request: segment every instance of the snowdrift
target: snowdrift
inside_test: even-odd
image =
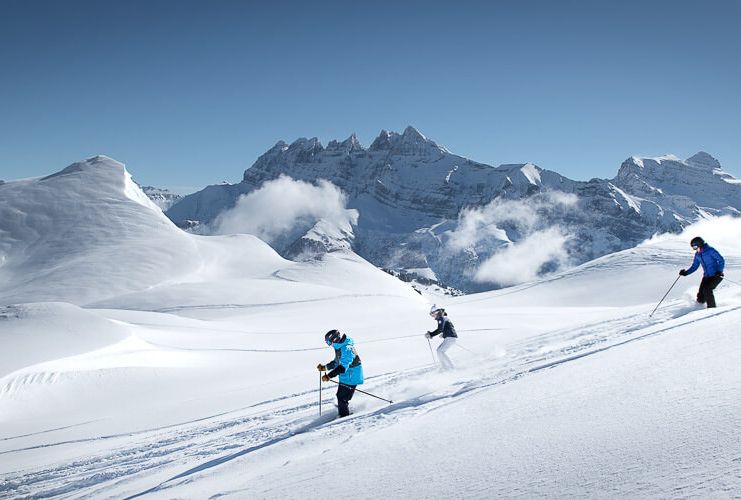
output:
[[[44,178],[5,183],[0,189],[0,303],[18,303],[36,301],[63,301],[79,304],[133,290],[140,290],[196,268],[199,264],[196,250],[190,238],[177,229],[131,180],[123,165],[108,158],[99,156],[72,165],[57,173]]]
[[[92,312],[64,303],[35,303],[0,307],[0,378],[18,369],[40,363],[99,349],[116,343],[127,337],[131,333],[122,325],[104,318]]]

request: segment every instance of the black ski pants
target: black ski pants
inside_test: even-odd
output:
[[[721,282],[723,278],[719,276],[714,276],[710,277],[703,277],[697,295],[697,302],[707,304],[707,308],[716,308],[716,303],[713,291]]]
[[[349,402],[352,398],[356,389],[356,385],[351,385],[339,384],[336,395],[337,396],[339,417],[344,417],[350,415],[349,408]]]

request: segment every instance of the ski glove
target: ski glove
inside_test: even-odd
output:
[[[686,269],[682,269],[679,271],[679,275],[682,276],[687,276],[688,273],[687,273]]]
[[[427,339],[431,339],[432,337],[430,332],[426,332],[425,335],[425,336]]]
[[[718,277],[722,278],[724,277],[724,273],[722,272],[717,272],[715,276]]]
[[[325,375],[322,375],[321,379],[323,380],[321,381],[327,382],[331,379],[330,378],[327,374],[323,374]]]
[[[317,367],[318,371],[323,372],[321,371],[326,371],[326,366],[322,364],[318,364]]]

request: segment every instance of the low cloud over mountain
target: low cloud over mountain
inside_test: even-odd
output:
[[[529,163],[491,166],[456,155],[410,126],[402,133],[382,131],[367,149],[361,145],[354,134],[344,141],[332,141],[325,147],[316,139],[299,139],[290,144],[280,141],[255,161],[238,184],[210,186],[179,201],[166,214],[183,228],[194,223],[218,225],[220,231],[265,232],[254,225],[269,221],[278,228],[284,215],[291,210],[290,193],[310,193],[321,198],[305,206],[306,195],[295,196],[315,219],[332,219],[347,209],[357,210],[358,219],[349,241],[356,252],[378,266],[436,276],[441,282],[469,291],[492,288],[519,282],[635,245],[659,232],[679,232],[690,223],[712,215],[739,215],[741,208],[741,183],[722,170],[718,161],[703,151],[684,161],[672,156],[627,159],[614,178],[576,181]],[[269,183],[284,176],[312,185],[295,191],[288,183],[283,197]],[[264,188],[281,200],[271,208],[255,202],[265,194],[248,197]],[[291,245],[284,241],[278,245],[279,252]],[[302,221],[301,210],[289,219]],[[319,231],[304,220],[305,229]],[[290,240],[302,235],[289,231]],[[277,236],[264,234],[269,241]],[[320,216],[327,209],[329,217]]]

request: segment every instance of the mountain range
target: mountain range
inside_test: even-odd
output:
[[[283,177],[311,183],[327,180],[343,192],[347,209],[358,211],[349,230],[326,230],[336,222],[307,217],[292,230],[291,237],[272,244],[281,255],[293,259],[323,251],[351,246],[354,251],[379,267],[434,281],[469,292],[520,283],[547,273],[633,246],[657,233],[678,232],[693,222],[715,215],[741,215],[741,184],[710,155],[702,151],[685,160],[670,155],[656,158],[631,157],[624,161],[614,178],[577,181],[530,163],[491,166],[456,155],[410,126],[402,133],[382,131],[369,147],[363,147],[354,134],[344,141],[333,140],[325,146],[316,138],[300,138],[289,144],[279,141],[246,170],[240,183],[214,185],[176,201],[165,214],[180,227],[207,234],[217,230],[219,217],[234,209],[240,199]],[[268,211],[272,208],[252,205],[251,209]]]

